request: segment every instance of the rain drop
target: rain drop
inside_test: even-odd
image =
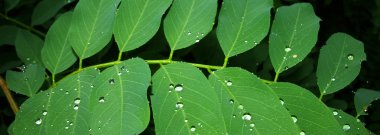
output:
[[[186,123],[189,121],[186,119],[183,121]]]
[[[169,89],[173,89],[174,87],[174,85],[173,84],[169,84]]]
[[[75,98],[74,100],[74,104],[79,104],[81,100],[79,99],[81,98]]]
[[[100,103],[104,103],[105,102],[105,98],[103,97],[99,97],[98,103],[99,102]]]
[[[43,112],[42,110],[42,115],[46,116],[47,115],[47,111],[45,109]]]
[[[242,109],[240,110],[244,109],[244,106],[242,105],[240,105],[239,104],[238,109]]]
[[[187,35],[191,35],[193,33],[189,32],[188,31]]]
[[[242,119],[247,121],[251,120],[252,116],[248,113],[244,113],[244,116],[243,114]]]
[[[344,131],[347,131],[351,128],[350,125],[346,124],[344,125],[342,126],[344,127],[342,127]]]
[[[201,33],[201,36],[204,36],[204,33]]]
[[[109,84],[114,84],[115,82],[115,80],[113,79],[109,79],[108,83],[109,81]]]
[[[294,123],[296,123],[298,120],[296,116],[292,115],[291,117]]]
[[[117,73],[118,77],[119,76],[123,74],[120,72]]]
[[[176,105],[177,110],[178,109],[182,109],[184,105],[183,104],[182,102],[177,102]]]
[[[196,130],[195,126],[191,126],[190,131],[194,132]]]
[[[197,43],[201,40],[198,39],[196,39],[195,42]]]
[[[232,115],[233,118],[237,117],[235,116],[237,115]]]
[[[232,82],[229,80],[225,80],[226,85],[228,86],[232,86]]]
[[[347,69],[348,68],[348,64],[344,64],[344,68]]]
[[[231,99],[230,98],[229,103],[233,104],[235,102],[233,101],[235,100]]]
[[[334,81],[337,80],[333,77],[332,79],[331,77],[331,81]]]
[[[289,47],[287,47],[283,50],[286,52],[290,52],[292,49]]]
[[[177,84],[176,86],[175,84],[174,90],[178,92],[182,91],[183,89],[183,85],[179,84]],[[170,86],[169,85],[169,87],[170,87]]]
[[[298,56],[299,55],[295,54],[291,56],[294,58],[297,58]]]
[[[78,110],[79,108],[79,106],[78,105],[74,105],[74,110]]]
[[[255,124],[251,123],[250,126],[251,127],[255,127]]]
[[[284,105],[284,103],[283,99],[280,98],[280,101],[281,105]]]
[[[66,126],[65,125],[65,129],[68,129],[70,127]]]
[[[26,58],[27,61],[30,61],[30,58]]]
[[[66,95],[70,93],[68,92],[67,90],[65,93]]]
[[[243,42],[246,44],[249,42],[246,40]]]
[[[41,120],[40,118],[36,120],[35,123],[35,124],[39,125],[42,124],[42,118]]]
[[[349,54],[347,57],[347,59],[351,61],[354,60],[354,55],[353,54]]]
[[[285,65],[284,70],[288,70],[288,66],[286,66]]]
[[[91,84],[90,87],[93,88],[94,88],[94,85]]]
[[[337,111],[333,111],[333,115],[335,116],[339,114],[338,113]]]
[[[90,45],[92,43],[89,42],[86,44]]]
[[[304,131],[302,131],[301,130],[300,135],[306,135]]]

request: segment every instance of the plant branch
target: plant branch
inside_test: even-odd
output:
[[[4,18],[4,19],[14,23],[24,28],[37,34],[43,37],[45,37],[45,34],[42,32],[33,28],[33,27],[19,21],[15,19],[9,17],[4,14],[0,13],[0,17]]]
[[[15,115],[19,110],[19,109],[11,94],[11,92],[10,92],[6,83],[2,77],[0,75],[0,85],[3,90],[4,93],[7,99],[9,104],[10,104],[10,106],[14,113]]]

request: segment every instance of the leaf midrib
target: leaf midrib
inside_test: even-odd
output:
[[[186,19],[185,23],[182,27],[180,31],[180,33],[178,37],[174,43],[174,45],[172,49],[172,50],[176,50],[176,45],[177,47],[179,40],[180,42],[180,39],[182,36],[184,32],[185,28],[187,25],[189,21],[189,19],[192,14],[193,9],[195,4],[195,2],[196,1],[192,0],[192,4],[188,14],[186,17]]]

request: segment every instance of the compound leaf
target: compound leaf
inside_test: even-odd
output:
[[[45,91],[41,92],[25,101],[22,105],[20,111],[17,113],[16,118],[12,125],[11,133],[18,135],[31,135],[29,134],[38,135],[54,134],[67,135],[78,135],[89,134],[90,124],[89,126],[90,112],[89,107],[92,88],[91,87],[92,82],[99,73],[96,69],[87,69],[63,79],[58,82],[56,86]]]
[[[370,103],[376,100],[380,99],[380,92],[378,91],[368,89],[360,88],[355,92],[354,101],[357,114],[357,116],[362,115],[367,115],[366,110],[368,109],[366,108],[370,106]]]
[[[31,64],[36,64],[34,63],[42,64],[40,53],[43,46],[43,41],[37,36],[33,34],[28,31],[20,29],[18,32],[15,43],[16,51],[18,56],[26,65]]]
[[[269,53],[272,64],[274,67],[277,74],[278,74],[294,66],[298,63],[304,59],[311,50],[317,41],[317,37],[319,28],[319,23],[320,19],[315,15],[312,5],[307,3],[299,3],[289,6],[284,6],[277,9],[273,24],[271,29],[271,33],[269,37]]]
[[[116,41],[120,51],[124,52],[135,49],[146,43],[150,39],[151,39],[158,30],[161,20],[162,15],[164,14],[166,10],[170,5],[172,0],[126,0],[122,1],[119,9],[118,9],[113,30]]]
[[[346,135],[372,135],[372,133],[366,129],[363,123],[358,119],[357,119],[350,115],[340,110],[337,110],[333,108],[330,109],[333,111],[333,115],[334,115],[336,120],[339,122],[340,126],[340,128],[338,128],[346,133]]]
[[[155,130],[158,135],[175,134],[187,135],[188,134],[226,134],[226,130],[224,128],[224,121],[222,117],[220,104],[216,93],[201,71],[189,64],[181,63],[173,63],[175,64],[164,65],[153,75],[152,82],[153,84],[152,89],[153,94],[151,97],[153,112],[153,116],[155,124]]]
[[[41,66],[37,64],[32,64],[25,66],[21,67],[22,72],[19,72],[8,70],[6,74],[6,80],[9,87],[12,91],[31,97],[35,95],[40,88],[44,82],[45,78],[45,69]]]
[[[164,30],[166,38],[170,46],[171,50],[176,50],[180,49],[185,48],[193,44],[198,42],[211,30],[214,23],[214,19],[216,14],[217,6],[217,0],[175,0],[168,13],[164,21]]]
[[[217,31],[217,36],[221,47],[226,57],[230,57],[244,52],[256,46],[267,34],[269,30],[270,18],[270,10],[273,5],[273,0],[224,0],[222,6],[219,16]]]
[[[110,134],[114,135],[133,134],[140,134],[147,126],[150,119],[150,115],[149,104],[147,98],[147,89],[149,85],[151,76],[149,67],[145,62],[145,61],[139,58],[134,58],[129,60],[121,62],[120,64],[107,68],[98,75],[93,84],[94,90],[91,96],[91,104],[90,108],[91,112],[91,134],[97,135]]]
[[[74,10],[71,23],[69,42],[76,53],[80,59],[84,59],[89,57],[97,53],[103,49],[112,38],[112,29],[116,10],[117,6],[120,2],[120,0],[80,0]]]
[[[71,46],[68,41],[69,35],[69,29],[72,16],[72,12],[68,12],[63,15],[58,19],[54,22],[54,23],[50,28],[46,36],[45,42],[41,52],[41,57],[43,61],[42,61],[45,66],[52,74],[56,74],[61,72],[68,68],[74,64],[77,58],[76,57],[72,50]]]
[[[289,83],[275,83],[270,86],[276,93],[280,98],[281,102],[288,110],[292,115],[293,122],[297,124],[304,134],[339,134],[344,135],[344,133],[341,129],[339,123],[335,119],[331,110],[322,102],[316,97],[312,93],[305,89],[296,85]]]
[[[318,63],[316,74],[317,74],[317,82],[319,89],[322,94],[328,94],[333,93],[343,88],[353,81],[356,78],[360,71],[362,61],[366,60],[366,56],[364,52],[364,48],[363,43],[346,34],[342,33],[336,33],[331,36],[328,40],[325,46],[321,47]]]
[[[42,0],[42,1],[38,3],[34,9],[31,17],[32,25],[38,25],[42,24],[53,17],[63,6],[72,2],[71,0]]]
[[[219,97],[220,104],[221,102],[224,119],[228,133],[245,135],[244,134],[294,134],[299,134],[298,128],[293,122],[290,115],[280,103],[279,99],[272,89],[265,85],[261,80],[251,73],[240,68],[226,68],[215,72],[210,75],[209,80],[212,86]],[[267,130],[269,129],[277,129],[275,130]]]

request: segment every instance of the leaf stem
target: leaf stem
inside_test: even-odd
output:
[[[174,53],[174,50],[171,50],[169,56],[168,60],[171,61]]]
[[[5,95],[7,99],[8,103],[9,103],[11,108],[15,115],[19,110],[19,109],[17,105],[12,96],[11,92],[10,92],[6,83],[2,77],[1,75],[0,77],[0,85],[3,90],[3,92]]]
[[[83,59],[80,58],[79,61],[79,69],[77,70],[81,70],[82,69],[82,65]]]
[[[275,82],[272,81],[263,79],[260,79],[261,81],[267,84],[271,84]]]
[[[56,85],[55,82],[55,74],[52,74],[52,85],[55,86]]]
[[[14,23],[24,28],[37,34],[43,37],[45,37],[45,34],[42,32],[33,28],[33,27],[19,21],[15,19],[11,18],[6,15],[2,13],[0,13],[0,17],[4,18],[4,19]]]
[[[117,61],[121,61],[121,59],[123,52],[121,51],[120,50]]]
[[[319,100],[322,101],[323,96],[324,96],[322,92],[320,96],[319,95]]]
[[[229,58],[227,57],[225,57],[223,65],[223,67],[224,69],[227,65]]]
[[[279,73],[277,71],[273,82],[277,82],[279,75]]]

